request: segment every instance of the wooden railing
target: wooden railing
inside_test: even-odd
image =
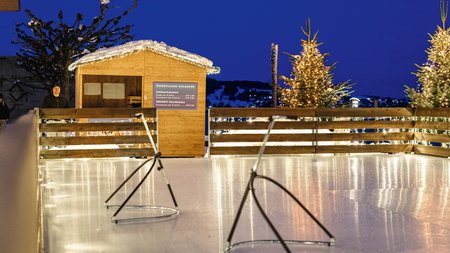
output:
[[[82,158],[87,157],[91,158],[106,157],[147,157],[153,155],[153,151],[150,146],[150,140],[146,134],[144,124],[136,118],[136,113],[143,113],[147,121],[148,126],[156,143],[156,108],[94,108],[72,109],[49,109],[38,109],[38,113],[40,121],[39,128],[40,135],[39,139],[40,153],[40,157],[45,159],[66,158]]]
[[[257,154],[265,133],[267,132],[268,120],[269,116],[286,116],[288,119],[281,119],[276,122],[265,151],[266,154],[292,154],[380,152],[385,153],[410,152],[448,157],[450,156],[450,145],[449,128],[450,109],[418,109],[414,110],[409,108],[357,108],[323,109],[248,108],[212,108],[209,112],[209,139],[208,155],[252,155]]]
[[[415,112],[416,119],[415,126],[415,133],[414,137],[416,144],[414,147],[414,152],[418,154],[426,154],[446,157],[450,157],[450,108],[446,108],[444,109],[417,109]]]

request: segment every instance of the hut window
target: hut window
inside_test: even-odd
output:
[[[125,99],[125,84],[123,83],[103,83],[103,99]]]
[[[101,83],[84,83],[84,95],[101,95]]]

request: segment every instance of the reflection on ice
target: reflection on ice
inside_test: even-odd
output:
[[[176,218],[165,222],[116,225],[110,222],[111,211],[105,208],[103,200],[143,161],[134,159],[98,159],[44,160],[42,166],[44,178],[43,197],[46,252],[220,252],[227,246],[225,242],[250,175],[250,170],[255,161],[255,157],[216,157],[208,159],[162,159],[180,207],[180,215]],[[310,156],[275,156],[263,158],[258,173],[275,179],[296,195],[302,202],[336,237],[336,245],[332,247],[293,247],[292,252],[450,252],[450,195],[450,163],[448,159],[409,155],[372,155]],[[264,181],[257,181],[255,185],[258,198],[277,228],[287,240],[324,240],[327,236],[310,221],[304,212],[295,206],[287,196],[271,184]],[[254,205],[253,199],[248,199],[234,237],[236,241],[275,238]],[[155,170],[129,203],[136,205],[171,205],[171,199],[161,175]],[[251,249],[240,249],[239,252],[283,252],[282,247],[264,247]],[[115,203],[119,202],[134,186],[130,185],[116,198]],[[146,172],[142,171],[135,181],[139,181]]]

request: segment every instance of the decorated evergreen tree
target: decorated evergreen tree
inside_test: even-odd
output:
[[[44,85],[46,90],[51,90],[53,85],[59,84],[67,97],[69,97],[69,81],[72,75],[68,69],[69,65],[78,58],[101,47],[110,47],[120,43],[126,42],[132,39],[130,32],[132,26],[128,25],[124,26],[119,25],[121,19],[137,6],[138,0],[133,0],[132,6],[125,10],[121,15],[106,19],[107,12],[111,9],[109,1],[105,0],[100,0],[100,14],[87,24],[84,24],[82,14],[78,13],[75,20],[71,24],[65,22],[63,12],[59,10],[58,21],[45,21],[37,17],[29,10],[25,11],[30,18],[30,22],[24,22],[16,24],[17,39],[12,42],[22,46],[17,54],[17,64],[38,78]]]
[[[328,66],[325,65],[325,58],[329,55],[320,53],[318,47],[322,44],[317,41],[317,32],[311,37],[311,28],[310,21],[308,18],[306,31],[302,28],[303,33],[307,36],[307,40],[301,40],[303,51],[298,55],[293,55],[289,54],[292,64],[292,71],[290,77],[281,76],[280,78],[284,81],[288,88],[280,88],[280,106],[292,108],[319,108],[334,107],[343,98],[347,96],[351,93],[348,81],[337,84],[333,84],[333,74],[330,72],[335,68],[335,64]]]
[[[422,65],[415,65],[418,67],[418,71],[414,73],[418,78],[418,82],[417,89],[406,86],[405,92],[410,101],[410,105],[413,107],[436,108],[450,106],[450,28],[446,28],[445,25],[448,14],[448,5],[441,1],[441,13],[442,27],[438,25],[436,33],[430,36],[431,40],[430,39],[431,47],[426,50],[428,57],[427,62]]]

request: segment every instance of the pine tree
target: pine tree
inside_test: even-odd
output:
[[[405,86],[405,92],[410,101],[410,105],[413,107],[436,108],[450,106],[450,28],[446,28],[445,25],[448,14],[448,5],[441,1],[441,13],[442,27],[438,25],[436,32],[432,36],[430,33],[431,40],[430,38],[431,47],[426,50],[428,57],[427,62],[422,65],[415,65],[418,67],[418,71],[414,73],[418,78],[417,84],[417,89]]]
[[[322,44],[317,41],[317,32],[311,37],[311,30],[310,21],[308,18],[306,31],[302,28],[303,33],[307,36],[307,40],[301,40],[301,44],[303,51],[298,55],[288,54],[292,63],[292,71],[290,77],[281,76],[280,79],[282,79],[288,87],[286,88],[280,88],[280,106],[292,108],[323,108],[336,106],[339,101],[351,93],[349,90],[351,87],[348,81],[337,84],[333,84],[333,74],[330,72],[335,68],[335,64],[328,66],[325,65],[325,58],[329,55],[320,53],[318,47]]]
[[[111,8],[109,1],[102,0],[100,3],[100,14],[87,24],[84,24],[82,14],[78,13],[74,22],[68,23],[65,22],[63,12],[59,10],[58,21],[45,21],[39,18],[29,10],[25,10],[31,21],[16,24],[17,38],[12,42],[21,46],[17,55],[17,64],[32,74],[42,82],[44,86],[43,88],[49,90],[56,84],[60,85],[64,94],[69,98],[69,82],[73,74],[68,70],[68,66],[74,61],[84,55],[94,51],[102,47],[110,47],[120,43],[126,42],[132,39],[130,32],[132,27],[131,25],[121,26],[119,24],[122,18],[126,16],[133,9],[137,6],[139,0],[133,0],[133,4],[120,15],[107,19],[106,17],[107,13]]]

